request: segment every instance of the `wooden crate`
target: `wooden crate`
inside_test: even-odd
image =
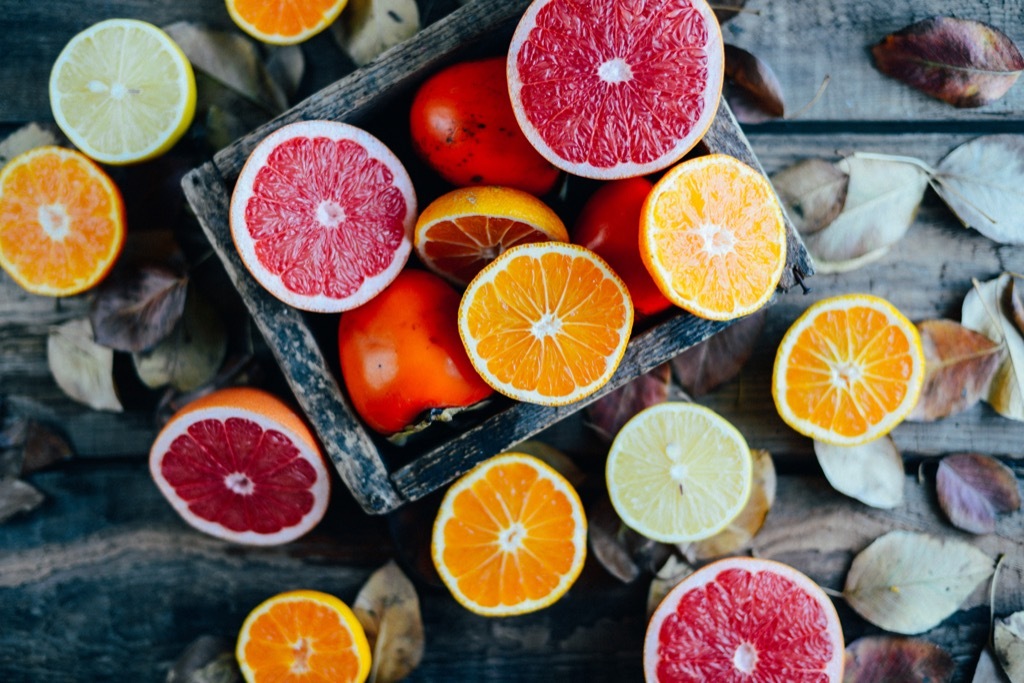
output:
[[[274,129],[298,120],[331,119],[365,126],[391,110],[429,75],[457,59],[503,49],[529,0],[474,0],[358,70],[321,91],[216,154],[213,160],[191,171],[183,180],[184,192],[208,238],[274,354],[298,402],[350,492],[368,513],[382,514],[436,490],[482,460],[538,432],[719,331],[729,324],[701,319],[679,310],[632,338],[617,371],[605,387],[581,402],[561,407],[547,407],[498,399],[490,411],[482,411],[476,422],[438,442],[412,440],[400,450],[366,429],[351,409],[330,362],[317,343],[325,340],[315,331],[335,328],[336,316],[315,316],[293,309],[267,293],[248,273],[235,251],[228,226],[229,194],[244,162],[256,144]],[[702,143],[703,151],[728,153],[763,171],[724,100]],[[813,272],[808,255],[789,221],[788,261],[779,289],[785,291]]]

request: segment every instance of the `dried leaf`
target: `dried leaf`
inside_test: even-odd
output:
[[[391,683],[404,679],[420,664],[424,650],[424,632],[418,596],[413,585],[394,561],[390,561],[371,575],[358,594],[353,605],[353,611],[365,630],[370,643],[372,668],[368,679],[369,683]]]
[[[239,683],[242,679],[231,644],[225,639],[208,635],[204,635],[192,642],[177,659],[167,674],[166,683]]]
[[[358,67],[371,61],[385,51],[412,36],[420,29],[420,20],[418,7],[415,0],[350,0],[342,19],[331,27],[339,45],[351,58]]]
[[[695,571],[694,567],[686,561],[672,554],[657,572],[651,582],[648,593],[647,606],[647,617],[650,617],[667,594],[680,582]]]
[[[94,409],[122,412],[123,408],[117,395],[113,377],[113,350],[95,343],[90,322],[86,319],[75,319],[50,330],[47,345],[47,357],[50,370],[57,384],[69,397]]]
[[[514,445],[507,450],[531,455],[541,460],[550,466],[569,481],[576,489],[580,488],[586,476],[573,460],[561,451],[549,445],[537,440],[527,440]]]
[[[933,187],[937,193],[963,223],[996,242],[1010,244],[1024,244],[1024,136],[1004,134],[980,137],[959,146],[946,155],[937,165]]]
[[[858,268],[885,255],[890,247],[902,238],[912,223],[922,199],[929,177],[924,168],[901,158],[878,155],[854,155],[837,162],[837,169],[849,176],[847,195],[841,212],[830,225],[805,237],[806,246],[814,257],[818,272],[825,273],[844,272]]]
[[[58,135],[49,127],[44,127],[36,123],[30,123],[13,132],[0,143],[0,167],[6,164],[9,160],[22,153],[38,147],[58,144]]]
[[[626,422],[643,409],[667,401],[671,372],[668,364],[662,364],[594,402],[587,407],[587,417],[591,426],[602,438],[611,441]]]
[[[767,309],[762,309],[741,319],[708,339],[684,351],[670,361],[671,367],[680,384],[692,397],[699,397],[737,376],[753,353],[765,322]]]
[[[1009,298],[1009,314],[1014,326],[1018,332],[1024,333],[1024,302],[1019,294],[1016,277],[1010,281],[1008,294]]]
[[[964,600],[993,573],[993,561],[981,551],[966,543],[951,539],[940,539],[924,534],[906,531],[892,531],[876,540],[856,556],[848,573],[843,594],[848,604],[869,622],[886,630],[907,635],[922,633],[936,626],[956,611]]]
[[[188,279],[165,266],[147,265],[117,274],[107,279],[98,287],[90,312],[90,318],[98,344],[117,350],[131,352],[145,351],[152,348],[171,333],[184,312]]]
[[[898,681],[902,683],[940,683],[951,680],[956,667],[951,654],[939,646],[922,639],[886,636],[867,636],[858,639],[846,647],[843,683],[878,683],[882,681]]]
[[[837,446],[814,440],[814,448],[819,464],[829,482],[837,491],[873,507],[887,509],[895,508],[902,504],[904,497],[905,473],[902,457],[891,437],[887,436],[858,446]]]
[[[0,478],[18,478],[21,474],[25,458],[24,447],[27,436],[29,420],[23,417],[17,417],[4,415],[2,426],[0,430]]]
[[[996,656],[1003,670],[1013,683],[1024,681],[1024,611],[1018,611],[1005,618],[996,620],[994,626],[993,643]]]
[[[26,482],[13,478],[0,478],[0,524],[20,513],[27,513],[39,506],[44,500],[43,495],[35,488]]]
[[[967,328],[978,332],[1006,348],[1003,358],[990,383],[987,395],[983,397],[1000,415],[1017,420],[1024,420],[1024,337],[1007,315],[1006,299],[1012,294],[1013,277],[1006,272],[998,277],[983,283],[974,281],[974,287],[965,298],[962,311],[962,324]]]
[[[926,371],[924,383],[919,400],[907,418],[912,421],[931,422],[967,410],[980,400],[987,392],[992,378],[1003,359],[1003,348],[985,336],[950,320],[938,319],[924,321],[917,324],[921,339],[926,362]]]
[[[1016,477],[1011,469],[994,458],[976,453],[964,453],[944,457],[939,463],[936,482],[939,505],[955,527],[972,533],[983,534],[995,532],[996,514],[1012,512],[1020,508],[1021,500]]]
[[[227,335],[220,313],[193,287],[189,287],[183,315],[171,333],[150,350],[133,354],[133,362],[139,378],[151,389],[169,385],[181,392],[192,391],[209,382],[215,377],[224,360],[227,349]]]
[[[724,93],[739,123],[759,123],[784,116],[785,108],[781,85],[776,75],[768,64],[748,51],[726,43],[724,52],[725,58],[725,86]]]
[[[631,583],[639,577],[641,570],[634,561],[623,539],[627,529],[615,512],[606,497],[587,510],[588,532],[588,539],[592,555],[610,574],[624,583]]]
[[[751,541],[762,527],[775,499],[777,480],[775,468],[770,453],[765,450],[755,449],[751,451],[753,461],[752,486],[751,494],[746,505],[734,521],[729,524],[725,529],[709,539],[688,544],[680,549],[692,563],[737,553],[750,547]]]
[[[931,96],[958,107],[978,107],[1000,99],[1014,83],[1024,68],[1024,58],[1011,39],[998,29],[978,21],[937,16],[913,24],[883,38],[872,50],[876,66],[884,74],[907,84]]]
[[[22,475],[28,474],[50,466],[58,462],[70,459],[73,454],[72,448],[65,438],[45,425],[30,419],[27,423],[24,442],[22,446],[23,452]]]
[[[991,653],[987,646],[981,653],[972,678],[970,683],[1010,683]]]
[[[810,235],[826,227],[840,214],[848,194],[849,176],[834,164],[822,159],[807,159],[784,169],[771,176],[772,183],[794,225],[801,234]]]

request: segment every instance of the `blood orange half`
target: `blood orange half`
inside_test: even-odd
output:
[[[782,681],[789,683],[837,683],[843,679],[844,641],[838,614],[821,588],[801,572],[775,561],[735,556],[711,564],[686,577],[663,600],[649,621],[644,649],[645,679],[650,682],[701,683],[708,681],[751,683]]]
[[[606,179],[640,176],[662,170],[677,161],[699,141],[716,114],[723,84],[724,50],[721,31],[713,13],[704,0],[607,0],[599,3],[574,0],[536,0],[528,7],[512,38],[507,63],[507,77],[514,113],[526,136],[542,156],[561,169],[583,177]]]
[[[253,151],[242,170],[231,198],[230,221],[232,236],[241,259],[258,282],[272,294],[293,307],[316,312],[340,312],[361,305],[383,290],[397,275],[410,256],[417,207],[413,183],[401,162],[381,141],[359,128],[334,121],[305,121],[284,126],[268,136]]]
[[[325,514],[330,491],[328,474],[317,441],[298,415],[280,400],[266,392],[251,388],[221,389],[195,401],[176,413],[158,435],[150,451],[150,471],[159,489],[183,519],[197,529],[222,539],[253,545],[274,545],[294,540],[312,529]]]

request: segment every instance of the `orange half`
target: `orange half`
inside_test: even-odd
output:
[[[226,6],[230,16],[237,26],[253,37],[265,43],[280,45],[290,45],[305,41],[326,28],[336,19],[347,4],[347,0],[226,0]]]

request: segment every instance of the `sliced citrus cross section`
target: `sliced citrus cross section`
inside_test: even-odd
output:
[[[273,596],[256,607],[246,618],[239,633],[236,648],[236,658],[247,683],[327,683],[361,683],[366,680],[371,668],[371,653],[365,631],[351,609],[334,595],[312,590],[295,590]]]
[[[658,181],[645,202],[641,217],[640,250],[645,265],[664,295],[675,304],[701,317],[718,320],[729,320],[754,312],[770,299],[778,284],[785,265],[787,236],[781,207],[767,179],[754,169],[728,155],[712,154],[679,163]]]
[[[117,186],[99,167],[83,155],[71,150],[48,146],[30,150],[12,159],[0,172],[0,266],[23,288],[32,293],[53,296],[65,296],[79,293],[95,285],[108,273],[122,249],[125,235],[125,219],[123,202]]]
[[[433,530],[431,550],[434,563],[443,581],[458,601],[473,612],[487,616],[505,616],[530,612],[551,605],[569,590],[582,569],[585,560],[587,527],[582,505],[575,490],[563,476],[535,457],[519,453],[505,453],[483,462],[454,483],[445,494]]]
[[[329,500],[330,482],[318,444],[300,417],[279,399],[264,391],[251,388],[220,389],[191,403],[176,413],[158,435],[150,451],[150,472],[159,489],[183,519],[198,530],[226,540],[253,545],[273,545],[292,541],[312,529],[323,517]]]
[[[599,390],[613,375],[628,343],[634,311],[625,285],[601,258],[581,246],[556,242],[544,242],[513,247],[484,268],[467,287],[459,308],[459,331],[471,362],[486,382],[499,392],[517,400],[546,405],[561,405],[577,401]]]
[[[752,459],[747,443],[735,427],[710,409],[693,403],[668,402],[644,409],[623,426],[613,441],[606,462],[606,482],[613,507],[626,525],[648,538],[668,543],[679,543],[709,538],[723,529],[739,515],[749,498],[752,484]]]
[[[284,45],[292,45],[306,40],[327,28],[340,14],[347,4],[347,0],[226,0],[226,7],[230,16],[237,26],[256,39],[269,44]]]
[[[538,198],[523,191],[506,187],[488,186],[457,189],[438,198],[421,213],[415,228],[414,245],[420,258],[428,268],[457,284],[464,286],[486,265],[503,252],[518,244],[551,240],[569,242],[567,230],[558,215]]]
[[[662,601],[649,621],[644,646],[644,674],[649,683],[704,683],[710,681],[784,681],[788,683],[840,683],[844,666],[844,638],[837,612],[823,589],[802,573],[777,561],[735,556],[710,564],[682,580]]]
[[[410,256],[416,211],[416,198],[411,179],[399,159],[377,138],[354,126],[334,121],[303,121],[284,126],[267,136],[253,151],[241,171],[230,201],[230,230],[242,262],[257,281],[273,295],[295,308],[316,312],[340,312],[361,305],[383,290],[397,275]]]
[[[579,176],[603,179],[631,177],[659,171],[678,161],[701,139],[716,114],[723,84],[724,50],[719,24],[704,0],[648,0],[642,3],[535,0],[524,13],[510,43],[507,71],[512,107],[522,130],[537,150],[555,166]]]
[[[103,163],[125,164],[153,158],[169,150],[188,128],[194,116],[196,97],[195,77],[189,61],[175,42],[163,30],[145,22],[129,19],[111,19],[97,23],[73,37],[59,55],[52,69],[49,86],[50,103],[55,120],[67,137],[85,154]]]
[[[925,361],[918,329],[888,301],[872,295],[850,294],[828,298],[813,304],[791,326],[780,343],[773,370],[772,391],[779,416],[795,430],[809,437],[834,445],[857,445],[882,437],[898,425],[915,406],[923,384]]]

